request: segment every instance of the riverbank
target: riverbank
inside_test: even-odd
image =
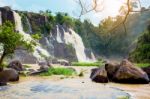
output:
[[[84,71],[84,77],[74,76],[67,77],[62,75],[56,76],[57,75],[49,76],[29,76],[25,77],[21,76],[19,82],[11,83],[9,84],[7,88],[3,88],[6,90],[2,90],[2,87],[1,89],[0,96],[3,96],[4,98],[5,99],[10,99],[10,97],[14,97],[14,99],[19,99],[19,98],[23,99],[31,97],[29,98],[34,99],[32,98],[41,99],[46,99],[49,97],[53,98],[54,99],[95,99],[128,99],[128,97],[135,99],[150,99],[150,95],[149,97],[150,92],[150,88],[149,84],[143,85],[133,85],[125,84],[109,83],[105,84],[99,83],[95,83],[91,81],[89,77],[90,75],[91,69],[96,67],[82,67],[68,66],[66,67],[62,66],[60,67],[69,68],[74,68],[77,72],[78,75],[81,71]],[[38,67],[34,65],[29,65],[32,67],[30,68],[38,69]],[[57,67],[59,66],[54,66]]]

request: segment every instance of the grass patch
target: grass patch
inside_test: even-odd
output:
[[[135,66],[142,67],[140,68],[145,67],[146,67],[150,66],[150,63],[136,63]]]
[[[105,64],[101,61],[99,62],[72,62],[71,65],[74,66],[95,66],[99,67]]]
[[[26,68],[30,68],[32,66],[26,65],[22,65]]]
[[[42,76],[45,76],[58,75],[71,76],[77,73],[72,69],[66,68],[49,68],[47,72],[39,74]]]
[[[130,97],[128,96],[119,96],[121,97],[117,97],[117,99],[130,99]]]

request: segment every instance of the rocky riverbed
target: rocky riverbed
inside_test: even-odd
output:
[[[0,87],[0,97],[3,97],[3,99],[28,99],[26,98],[35,99],[47,99],[51,98],[56,99],[150,99],[149,93],[150,94],[149,89],[150,91],[150,87],[148,84],[144,85],[132,85],[122,84],[110,83],[104,84],[92,82],[89,77],[90,75],[90,70],[96,67],[72,67],[75,68],[78,73],[82,70],[84,70],[84,77],[79,77],[75,76],[63,79],[62,80],[62,76],[57,76],[43,77],[37,76],[21,77],[19,81],[20,82],[11,83],[7,84],[9,85],[7,86]]]

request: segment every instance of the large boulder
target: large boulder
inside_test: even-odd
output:
[[[145,84],[149,83],[149,79],[148,76],[142,69],[135,66],[130,62],[128,60],[124,59],[120,64],[120,66],[116,73],[115,73],[113,77],[113,81],[121,83],[132,83],[141,84]]]
[[[19,72],[24,70],[24,68],[20,61],[19,60],[15,60],[11,62],[10,62],[8,66],[8,68],[10,68],[14,69]]]
[[[13,69],[9,68],[10,69],[4,69],[4,70],[0,72],[0,87],[1,85],[5,85],[8,83],[6,82],[13,81],[18,81],[19,79],[19,75],[17,71]]]
[[[142,68],[143,71],[146,72],[150,80],[150,66]]]
[[[92,80],[93,81],[101,83],[107,83],[109,81],[107,75],[107,70],[106,72],[105,67],[100,67],[102,68],[98,68],[92,69],[92,71],[90,77]]]
[[[112,79],[114,75],[118,70],[120,66],[118,63],[108,62],[105,64],[105,69],[106,69],[109,80],[113,80]]]

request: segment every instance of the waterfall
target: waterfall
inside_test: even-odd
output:
[[[85,47],[83,43],[82,39],[76,32],[71,29],[71,28],[66,31],[65,30],[63,26],[56,25],[57,34],[56,39],[58,43],[64,43],[68,45],[69,44],[70,44],[74,47],[78,61],[81,62],[95,61],[96,60],[94,55],[91,51],[91,53],[92,58],[91,59],[87,57],[85,51]],[[60,33],[60,29],[61,27],[62,31]],[[64,34],[64,37],[62,37],[62,34]]]
[[[29,30],[28,32],[31,34],[32,32],[32,28],[29,20],[26,16],[26,20]]]
[[[71,33],[69,33],[65,32],[64,35],[65,43],[68,44],[72,44],[72,45],[75,49],[76,54],[78,59],[78,61],[87,61],[86,54],[85,53],[85,49],[84,45],[80,36],[71,29],[70,30]]]
[[[58,43],[63,43],[63,41],[61,37],[61,33],[62,34],[59,29],[59,27],[60,26],[56,25],[57,33],[56,39]]]
[[[71,29],[69,29],[69,32],[65,32],[64,28],[61,29],[63,29],[64,37],[64,42],[61,38],[61,34],[63,33],[60,33],[59,26],[58,25],[56,26],[57,30],[57,37],[56,38],[59,43],[63,43],[62,42],[66,44],[71,44],[75,49],[76,54],[78,61],[87,61],[86,55],[84,51],[85,50],[84,45],[80,36]],[[72,33],[69,33],[70,32]]]
[[[53,56],[54,56],[54,47],[52,43],[52,40],[51,35],[49,40],[48,37],[44,37],[46,41],[46,44],[48,48],[49,53]]]
[[[0,10],[0,25],[2,25],[2,14]]]
[[[21,18],[18,13],[17,14],[14,10],[13,12],[15,21],[16,31],[17,31],[21,34],[23,35],[25,42],[26,40],[28,44],[29,43],[33,40],[31,36],[23,31],[22,23]],[[37,45],[37,46],[34,47],[34,51],[33,55],[39,60],[42,60],[44,58],[40,55],[43,55],[49,57],[50,56],[48,52],[40,46],[39,42]]]

